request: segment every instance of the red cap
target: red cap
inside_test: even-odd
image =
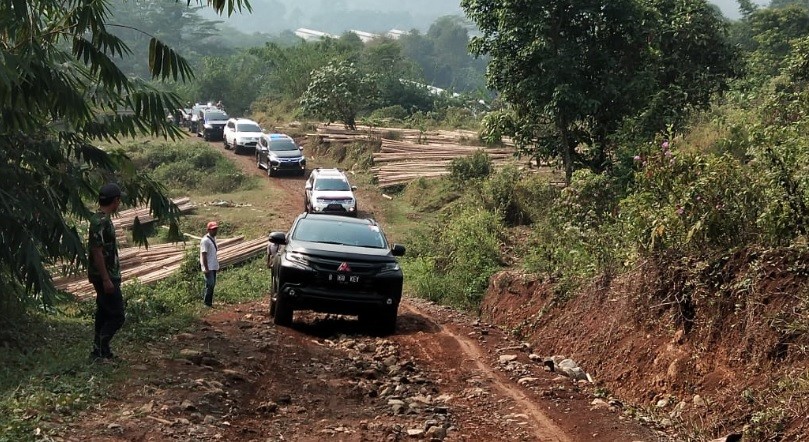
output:
[[[218,225],[216,221],[209,221],[207,225],[207,230],[217,229],[218,227]]]

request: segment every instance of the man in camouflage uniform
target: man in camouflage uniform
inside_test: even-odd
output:
[[[110,348],[110,341],[123,324],[125,319],[124,305],[121,292],[121,278],[115,229],[110,217],[117,211],[121,201],[122,193],[120,187],[112,182],[101,187],[99,194],[99,209],[90,220],[88,245],[89,253],[88,279],[93,285],[97,294],[96,301],[97,308],[95,316],[95,331],[93,343],[93,349],[90,354],[91,361],[116,359]]]

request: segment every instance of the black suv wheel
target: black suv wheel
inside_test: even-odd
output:
[[[274,325],[288,327],[292,325],[293,319],[293,310],[284,297],[277,294],[274,303],[274,309],[271,305],[271,310],[274,310]]]

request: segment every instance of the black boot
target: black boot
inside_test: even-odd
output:
[[[118,359],[111,350],[110,347],[110,342],[113,337],[105,337],[100,338],[100,353],[99,351],[101,357],[107,359]]]

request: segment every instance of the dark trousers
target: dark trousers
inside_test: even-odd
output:
[[[216,283],[216,277],[217,271],[212,270],[205,274],[204,272],[205,282],[205,289],[204,287],[203,297],[205,305],[211,306],[213,298],[214,290]]]
[[[124,305],[120,288],[121,284],[121,280],[112,279],[114,289],[112,293],[105,293],[102,281],[91,281],[96,291],[96,302],[97,308],[95,316],[95,331],[93,345],[93,352],[98,355],[103,356],[110,356],[112,353],[110,349],[110,342],[116,333],[122,326],[125,320],[125,314]]]

